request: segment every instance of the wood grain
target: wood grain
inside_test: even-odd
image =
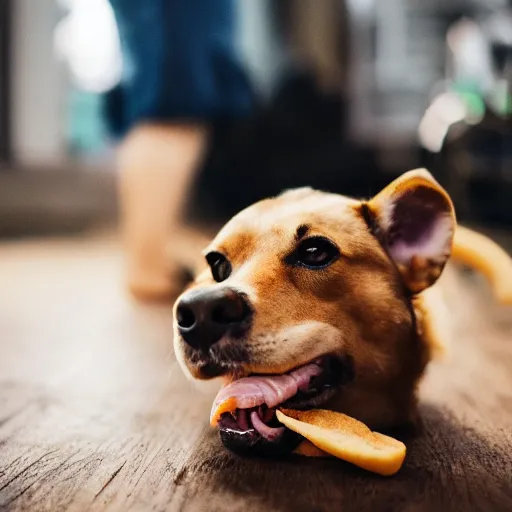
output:
[[[211,392],[199,392],[183,376],[172,355],[171,310],[169,306],[143,306],[130,302],[121,287],[121,254],[116,241],[103,237],[11,243],[0,246],[0,510],[18,511],[95,511],[198,510],[368,511],[511,511],[512,503],[512,311],[494,305],[482,280],[454,277],[448,296],[458,334],[447,361],[432,366],[422,389],[422,431],[414,436],[403,434],[409,449],[404,468],[393,478],[377,477],[337,460],[313,460],[294,456],[284,460],[242,459],[223,450],[216,433],[207,426]]]

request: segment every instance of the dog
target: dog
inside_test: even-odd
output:
[[[448,194],[425,169],[417,169],[404,174],[370,200],[359,200],[306,188],[287,191],[277,197],[261,201],[240,212],[223,227],[204,252],[208,266],[176,301],[174,308],[174,349],[183,371],[193,379],[206,380],[221,377],[226,384],[247,376],[291,375],[313,362],[323,370],[313,389],[303,389],[285,403],[286,407],[304,409],[320,407],[345,413],[365,423],[374,430],[415,423],[417,419],[417,388],[426,366],[443,344],[434,320],[435,314],[428,292],[440,276],[451,255],[457,233],[468,234],[458,227],[453,204]],[[251,423],[239,425],[230,420],[229,424],[218,423],[222,433],[230,431],[223,439],[228,448],[250,452],[264,434],[246,435]],[[289,442],[285,437],[265,443],[280,453],[293,450],[298,441]],[[265,411],[265,420],[270,427],[276,427],[275,416]],[[464,260],[464,239],[462,235],[458,256]]]

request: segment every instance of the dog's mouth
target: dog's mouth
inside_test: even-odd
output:
[[[281,375],[253,375],[232,382],[221,389],[214,402],[211,415],[211,423],[219,428],[222,442],[228,449],[244,455],[275,455],[288,453],[294,450],[303,438],[277,422],[275,411],[282,406],[287,409],[310,409],[326,403],[337,392],[340,387],[353,379],[354,373],[351,358],[328,355]]]

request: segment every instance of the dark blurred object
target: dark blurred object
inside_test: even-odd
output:
[[[466,222],[498,223],[504,225],[512,225],[512,204],[509,199],[512,191],[512,10],[505,9],[478,18],[459,21],[448,34],[448,62],[447,91],[435,98],[431,105],[430,110],[443,98],[444,109],[437,114],[438,118],[444,117],[446,124],[446,134],[443,141],[443,128],[438,127],[441,143],[439,155],[433,160],[442,173],[442,177],[457,206],[459,219]],[[426,124],[435,125],[430,121]]]
[[[509,21],[510,11],[503,0],[483,1],[425,2],[421,1],[343,2],[321,1],[322,8],[314,15],[309,4],[289,0],[279,4],[278,25],[283,43],[294,58],[266,106],[252,119],[230,126],[218,126],[194,206],[201,205],[204,213],[224,219],[255,200],[278,193],[285,188],[307,185],[349,195],[369,196],[399,174],[414,167],[425,166],[450,190],[462,221],[512,223],[512,204],[507,198],[512,190],[510,107],[512,25]],[[321,24],[330,35],[324,37]]]
[[[225,219],[256,200],[277,194],[284,189],[306,185],[341,192],[367,195],[372,191],[376,166],[372,148],[351,140],[348,125],[351,112],[349,105],[350,41],[349,14],[346,3],[330,0],[314,3],[288,0],[273,4],[273,16],[281,44],[290,58],[276,81],[276,85],[264,105],[251,119],[216,126],[210,152],[200,181],[197,200],[193,202],[194,211],[201,204],[201,213]]]
[[[280,41],[291,59],[268,103],[254,118],[231,126],[218,126],[193,208],[200,204],[203,213],[225,219],[255,200],[278,193],[285,188],[306,185],[354,196],[369,196],[403,171],[429,163],[429,151],[423,151],[416,134],[433,85],[443,80],[445,54],[444,39],[449,26],[464,14],[480,11],[482,3],[461,1],[450,2],[392,1],[341,2],[325,0],[316,3],[287,0],[278,3],[275,9]],[[432,168],[433,173],[440,178],[440,169]]]
[[[337,92],[342,94],[346,93],[349,81],[350,37],[350,16],[347,2],[336,0],[323,0],[314,3],[297,0],[282,0],[275,3],[273,12],[280,31],[282,40],[293,56],[296,66],[314,76],[320,90],[328,93]]]
[[[202,213],[227,218],[256,200],[277,194],[284,189],[299,186],[310,186],[347,193],[369,195],[376,165],[372,151],[349,143],[346,137],[346,104],[340,94],[322,94],[310,74],[293,74],[286,78],[267,108],[250,120],[229,125],[217,126],[210,153],[200,183],[198,200],[193,202],[193,209],[200,203]]]
[[[447,187],[457,205],[459,220],[467,222],[475,222],[494,223],[512,225],[512,162],[512,123],[510,117],[504,118],[487,109],[481,123],[473,126],[454,126],[449,130],[442,154],[446,168],[448,181]]]

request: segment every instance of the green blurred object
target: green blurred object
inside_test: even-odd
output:
[[[101,152],[105,147],[105,142],[107,139],[107,130],[103,121],[102,110],[102,95],[74,89],[69,92],[68,102],[69,108],[67,109],[68,113],[66,135],[69,150],[72,154],[85,155],[92,155]]]
[[[465,104],[470,117],[481,118],[485,113],[487,104],[494,110],[497,115],[506,117],[512,114],[512,96],[508,82],[500,80],[495,83],[491,92],[486,95],[476,82],[460,81],[453,84],[452,90]]]
[[[461,98],[467,109],[469,117],[480,118],[485,114],[486,105],[484,100],[483,93],[481,89],[476,82],[461,82],[455,83],[452,88],[454,93]]]

